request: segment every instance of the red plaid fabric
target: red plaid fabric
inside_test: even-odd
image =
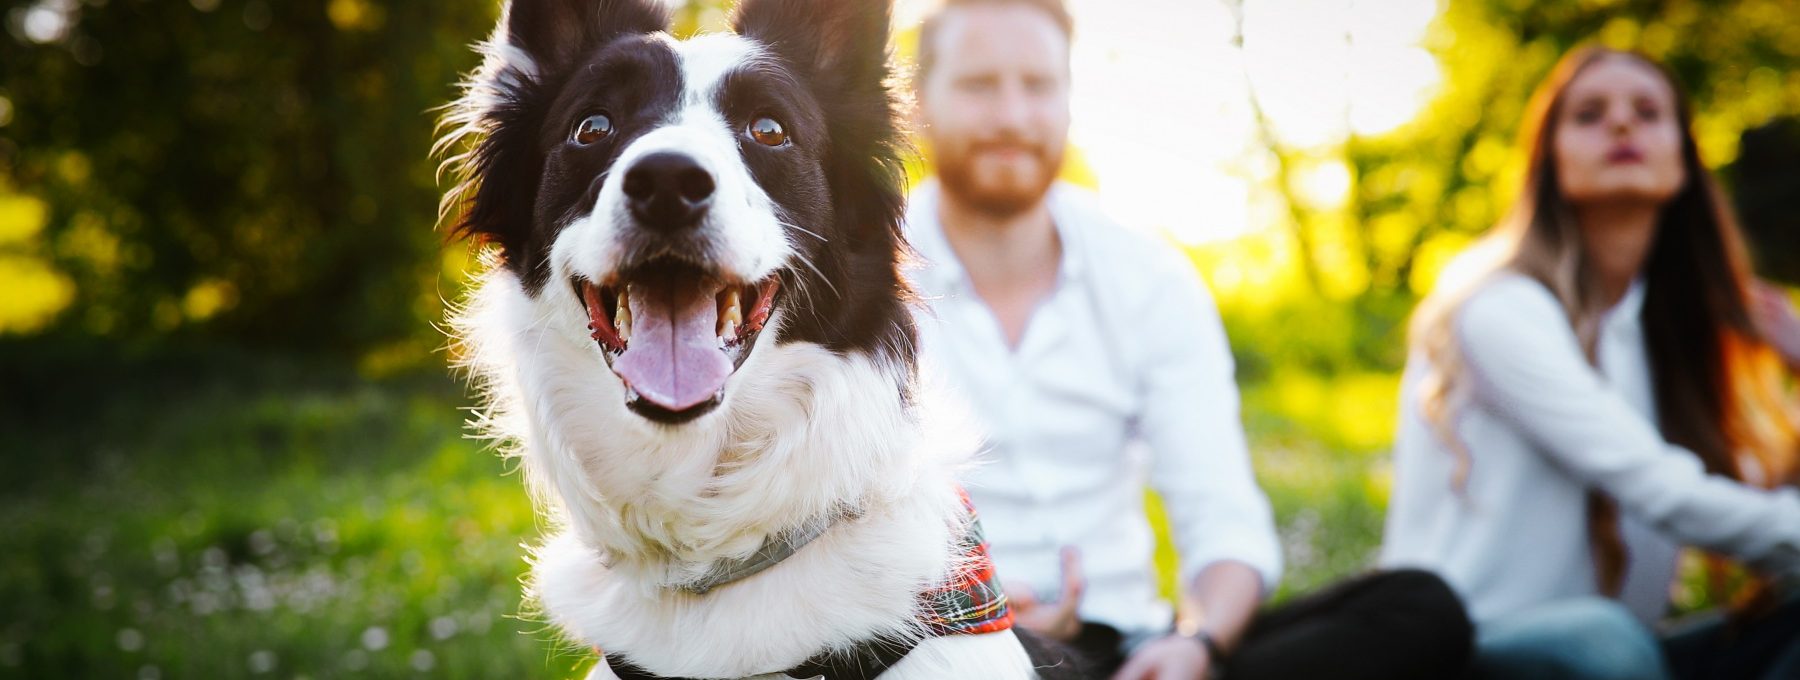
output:
[[[961,541],[964,558],[949,581],[941,587],[922,594],[925,605],[924,622],[935,635],[982,634],[1006,630],[1012,627],[1013,617],[1004,594],[996,580],[995,569],[989,554],[989,548],[975,508],[966,491],[958,489],[969,516],[967,530]]]
[[[952,576],[943,586],[920,594],[923,606],[922,621],[934,636],[983,634],[1009,630],[1013,624],[1013,617],[1004,594],[997,583],[994,565],[989,555],[989,549],[974,506],[965,490],[958,489],[969,516],[966,531],[960,540],[963,556]],[[636,677],[653,677],[631,666],[624,666]],[[604,653],[598,646],[593,650],[604,658]],[[614,666],[615,673],[623,667]]]

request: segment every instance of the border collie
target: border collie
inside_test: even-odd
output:
[[[655,0],[511,0],[460,100],[451,105],[438,151],[461,181],[444,199],[459,233],[492,245],[487,270],[453,320],[465,363],[487,395],[476,424],[523,456],[529,487],[555,530],[534,552],[529,595],[562,633],[604,656],[590,677],[852,677],[885,667],[884,680],[1037,678],[1041,645],[1014,633],[955,474],[974,446],[932,418],[917,379],[912,308],[902,276],[900,136],[889,82],[887,0],[743,0],[731,32],[678,41],[667,35],[668,14]]]

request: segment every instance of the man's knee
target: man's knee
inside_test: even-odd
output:
[[[1466,663],[1472,649],[1475,633],[1461,598],[1447,582],[1432,572],[1413,569],[1400,569],[1382,573],[1380,587],[1388,594],[1383,598],[1390,609],[1388,619],[1397,627],[1396,634],[1414,642],[1419,650],[1441,658],[1441,663],[1457,668]]]
[[[1395,569],[1376,574],[1377,583],[1373,585],[1380,593],[1376,596],[1392,620],[1411,627],[1417,636],[1450,641],[1460,641],[1465,645],[1474,638],[1474,630],[1461,599],[1451,586],[1435,573],[1416,569]]]

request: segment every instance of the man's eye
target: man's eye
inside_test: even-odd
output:
[[[579,121],[573,130],[571,138],[574,143],[585,146],[599,141],[611,135],[614,131],[613,124],[609,116],[604,113],[597,113],[588,116]]]
[[[978,93],[983,94],[994,91],[998,86],[997,80],[990,78],[968,78],[957,82],[958,89],[970,93]]]

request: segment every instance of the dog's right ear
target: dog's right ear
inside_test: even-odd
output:
[[[623,35],[649,33],[665,30],[671,22],[667,8],[655,0],[511,0],[504,9],[496,41],[516,49],[530,59],[532,71],[546,75],[566,69],[585,54]]]
[[[448,172],[458,180],[440,202],[440,221],[450,217],[451,237],[469,237],[499,245],[501,261],[534,289],[543,281],[542,244],[533,243],[532,222],[538,183],[542,177],[544,159],[537,137],[558,84],[583,57],[621,37],[665,30],[670,22],[666,8],[655,0],[511,0],[503,9],[493,36],[478,48],[487,58],[463,85],[463,97],[449,105],[438,127],[443,134],[433,147],[433,155],[444,159],[439,173]]]

